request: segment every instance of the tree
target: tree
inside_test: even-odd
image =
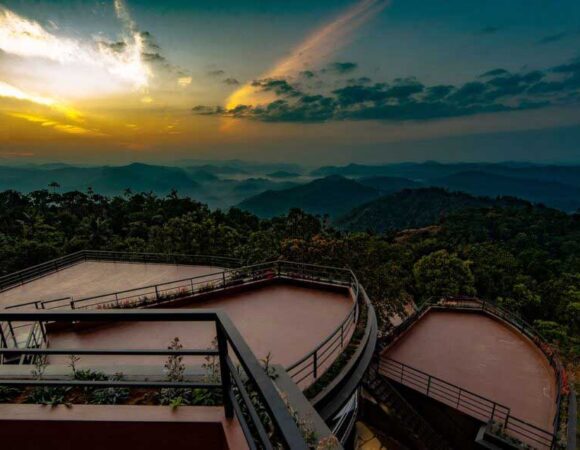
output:
[[[51,181],[53,182],[49,183],[49,187],[53,189],[53,193],[55,193],[57,189],[59,189],[61,187],[59,183],[55,181]]]
[[[474,280],[473,275],[469,267],[469,263],[462,260],[454,254],[450,254],[445,250],[439,250],[421,258],[413,267],[413,272],[416,289],[421,299],[425,300],[431,297],[439,297],[459,295],[475,295]]]

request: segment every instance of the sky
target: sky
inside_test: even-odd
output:
[[[353,162],[525,160],[543,162],[580,162],[580,3],[576,0],[445,0],[295,0],[286,2],[259,0],[70,0],[0,0],[0,161],[58,161],[82,163],[169,162],[187,159],[240,159],[328,164]]]

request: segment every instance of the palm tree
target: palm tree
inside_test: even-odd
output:
[[[53,193],[55,193],[57,189],[61,187],[59,183],[55,181],[52,181],[48,186],[53,189]]]

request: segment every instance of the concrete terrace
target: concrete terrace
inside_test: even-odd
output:
[[[485,315],[464,312],[431,310],[391,347],[386,349],[382,356],[388,357],[511,408],[512,415],[546,430],[552,431],[557,393],[557,385],[555,373],[543,353],[527,338],[503,322]]]
[[[353,300],[346,291],[336,292],[294,285],[277,283],[254,288],[247,291],[232,293],[221,293],[206,301],[194,300],[179,307],[192,309],[201,308],[225,311],[257,357],[264,358],[270,353],[273,362],[285,366],[294,362],[312,350],[339,326],[353,306]],[[93,328],[82,331],[71,331],[49,332],[50,348],[89,348],[110,349],[119,348],[119,342],[126,348],[166,348],[173,338],[178,337],[185,348],[201,348],[210,347],[215,336],[215,325],[206,322],[194,323],[147,323],[122,324]],[[97,356],[83,357],[84,365],[102,365],[129,364],[127,357]],[[156,364],[162,367],[163,361],[155,357],[139,357],[135,365]],[[333,361],[334,357],[329,359],[327,365]]]
[[[149,263],[119,262],[97,261],[87,261],[78,263],[24,284],[0,293],[0,308],[36,300],[50,300],[65,297],[81,298],[182,279],[210,274],[223,270],[219,267]]]

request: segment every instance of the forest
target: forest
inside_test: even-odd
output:
[[[6,274],[57,257],[83,249],[235,256],[248,263],[279,259],[353,268],[373,302],[383,323],[388,313],[400,310],[412,301],[419,304],[429,298],[446,295],[473,295],[494,302],[521,315],[555,345],[569,362],[577,362],[580,330],[580,216],[532,204],[500,205],[468,208],[451,212],[431,225],[422,228],[390,231],[380,234],[369,232],[344,232],[333,228],[327,217],[314,216],[293,208],[287,215],[264,220],[235,207],[225,211],[213,209],[188,197],[182,197],[174,190],[167,196],[127,191],[122,195],[109,197],[91,191],[58,193],[54,187],[25,194],[9,190],[0,193],[0,275]]]

